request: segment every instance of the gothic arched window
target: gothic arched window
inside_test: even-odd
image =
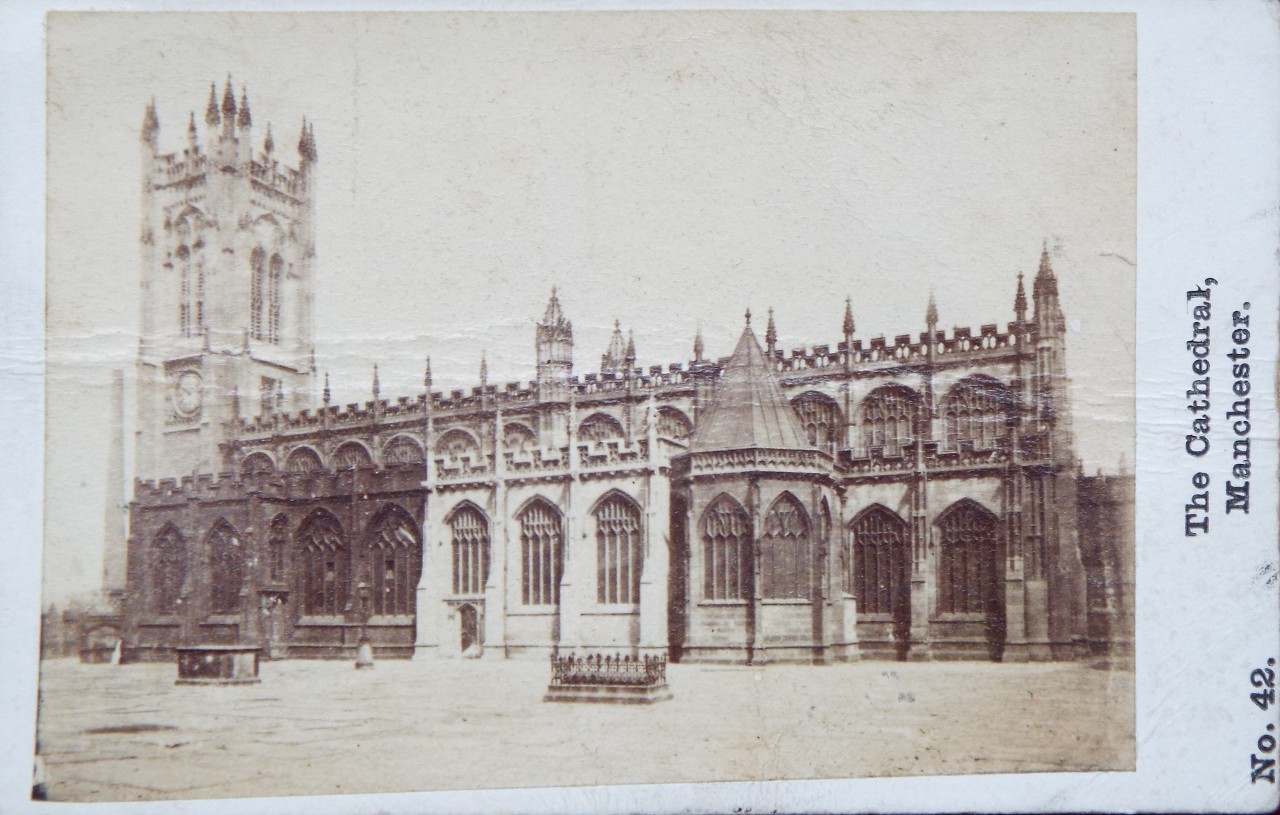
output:
[[[187,337],[195,336],[193,300],[195,285],[189,247],[185,244],[178,247],[175,253],[180,281],[179,319],[180,336]],[[184,220],[181,225],[187,226]]]
[[[972,441],[975,448],[984,449],[995,446],[997,439],[1007,436],[1007,427],[1013,408],[1013,397],[1007,386],[997,380],[983,376],[974,376],[961,381],[950,389],[943,400],[940,411],[945,421],[947,446],[955,450],[963,441]]]
[[[275,466],[269,455],[259,451],[246,456],[241,465],[241,475],[248,476],[264,475],[274,472]]]
[[[621,439],[624,435],[624,430],[622,426],[615,418],[603,413],[595,413],[582,422],[578,427],[577,436],[580,441],[593,441],[597,442],[616,439]]]
[[[893,456],[899,454],[903,446],[911,441],[914,435],[913,429],[921,401],[918,393],[904,386],[893,384],[879,387],[872,391],[863,402],[862,411],[863,444],[865,448],[880,447],[886,455]]]
[[[666,406],[658,408],[657,431],[658,436],[681,442],[688,442],[692,432],[692,424],[688,417],[681,411],[673,407]]]
[[[268,534],[268,570],[269,580],[276,583],[284,582],[286,573],[286,560],[288,517],[280,513],[271,522]]]
[[[435,442],[435,453],[452,457],[471,456],[474,460],[479,454],[479,446],[474,436],[465,430],[458,428],[452,428],[443,433]]]
[[[238,535],[228,522],[221,520],[212,529],[207,539],[210,575],[210,611],[214,614],[234,614],[240,610],[242,588],[245,572],[244,548]]]
[[[503,449],[508,452],[522,454],[537,446],[537,438],[534,432],[524,424],[514,422],[503,425]]]
[[[350,570],[349,555],[344,531],[336,518],[325,510],[316,510],[303,521],[297,533],[297,542],[301,563],[301,613],[305,615],[339,615],[346,609],[349,596]]]
[[[289,473],[298,474],[305,474],[317,472],[323,469],[323,465],[318,454],[313,450],[307,447],[300,447],[291,452],[286,460],[285,470]]]
[[[412,517],[401,507],[390,505],[380,512],[373,522],[369,540],[368,552],[372,615],[409,615],[414,613],[416,591],[421,572],[421,550],[418,526]]]
[[[544,500],[538,499],[528,505],[518,516],[522,551],[522,602],[527,605],[558,605],[563,562],[563,535],[560,514],[553,506]]]
[[[760,543],[761,555],[761,596],[773,599],[808,599],[811,591],[810,560],[810,525],[806,514],[797,500],[789,493],[783,493],[774,503],[765,517],[763,533]]]
[[[752,580],[751,531],[750,521],[744,509],[738,502],[726,495],[721,495],[703,513],[700,524],[703,545],[704,573],[703,595],[706,600],[742,600],[749,596]]]
[[[271,259],[270,264],[267,297],[267,315],[266,338],[271,344],[279,344],[280,340],[281,314],[281,291],[284,261],[279,254],[274,254]]]
[[[909,591],[908,559],[907,554],[908,526],[899,516],[883,506],[877,505],[862,512],[851,525],[852,571],[850,585],[857,600],[859,613],[889,614],[894,612],[896,602],[902,602],[902,592]]]
[[[469,503],[462,505],[454,511],[449,520],[452,538],[452,590],[455,595],[482,595],[487,581],[489,566],[489,525],[487,519],[479,509]]]
[[[962,500],[944,512],[937,522],[941,533],[939,579],[939,611],[949,613],[988,613],[993,603],[1000,603],[999,591],[1003,577],[998,534],[998,519],[994,514],[970,500]]]
[[[839,446],[843,443],[845,426],[843,413],[836,402],[828,396],[810,390],[792,400],[791,404],[799,419],[806,435],[809,444],[834,456]]]
[[[604,604],[633,604],[639,602],[639,591],[643,562],[642,524],[639,508],[630,499],[616,493],[601,502],[595,512],[597,547],[597,602]]]
[[[347,442],[339,447],[333,456],[333,465],[335,470],[340,472],[373,467],[372,457],[364,446],[356,442]]]
[[[170,614],[176,612],[178,602],[186,575],[186,556],[184,540],[173,525],[167,525],[155,538],[151,547],[151,558],[150,605],[153,612],[159,614]]]
[[[423,450],[415,440],[405,436],[397,436],[384,448],[382,457],[384,466],[421,465],[424,460]]]
[[[267,292],[266,269],[266,258],[265,253],[261,247],[257,247],[250,254],[251,280],[251,306],[250,311],[251,335],[254,340],[261,340],[265,338],[265,317]]]

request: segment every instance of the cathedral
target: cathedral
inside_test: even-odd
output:
[[[312,125],[304,123],[289,167],[269,131],[255,140],[247,93],[236,98],[229,83],[221,96],[211,87],[202,132],[193,113],[182,152],[161,153],[154,102],[143,118],[142,323],[137,365],[137,479],[131,501],[121,633],[125,661],[169,659],[179,644],[252,644],[267,658],[349,658],[365,638],[379,657],[496,658],[603,652],[694,662],[828,662],[862,659],[1069,660],[1097,650],[1119,618],[1114,559],[1092,557],[1083,529],[1058,283],[1046,248],[1027,297],[1021,275],[1010,289],[1012,322],[944,331],[932,298],[919,330],[891,337],[859,338],[848,300],[837,343],[788,352],[778,347],[773,317],[744,316],[741,334],[728,356],[709,357],[699,335],[686,362],[638,368],[634,340],[616,328],[596,370],[575,373],[574,326],[553,289],[533,338],[537,374],[531,383],[490,382],[484,365],[470,390],[434,391],[428,360],[420,392],[386,398],[374,370],[369,401],[338,406],[314,367],[312,310],[317,253],[312,211],[319,159]]]

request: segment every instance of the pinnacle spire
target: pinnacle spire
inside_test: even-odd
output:
[[[228,122],[232,122],[236,119],[237,108],[230,75],[228,74],[225,86],[221,109],[224,117]]]
[[[330,403],[331,397],[329,373],[326,370],[324,377],[324,385],[322,395],[323,402],[326,406]]]
[[[751,317],[751,311],[749,307],[745,310],[745,323],[747,327],[750,327]]]
[[[238,127],[242,129],[250,127],[252,122],[247,95],[247,88],[242,87],[242,92],[237,123]]]
[[[938,313],[936,303],[933,292],[930,292],[926,313],[926,323],[931,329],[938,324]]]
[[[379,398],[380,392],[380,387],[378,367],[376,361],[373,365],[372,392],[375,401]]]
[[[765,335],[767,349],[769,354],[772,355],[777,345],[777,334],[772,307],[768,307],[768,317]]]
[[[208,102],[206,107],[205,120],[207,125],[211,127],[215,127],[219,125],[221,121],[218,109],[216,95],[216,83],[211,83]]]
[[[487,387],[488,373],[486,351],[482,350],[479,372],[479,379],[481,388]]]
[[[561,323],[564,319],[557,291],[557,287],[553,285],[551,291],[551,295],[546,307],[542,321],[543,325],[553,325]]]
[[[264,150],[267,155],[273,154],[274,144],[270,122],[267,125],[266,135],[264,141]]]
[[[1017,277],[1017,286],[1015,298],[1015,311],[1016,319],[1020,322],[1025,321],[1027,306],[1027,302],[1023,280],[1023,276],[1022,272],[1018,272]]]
[[[694,355],[694,361],[700,362],[703,361],[704,349],[704,345],[700,323],[696,327],[693,349]]]
[[[152,97],[146,109],[142,126],[142,136],[143,140],[149,142],[153,140],[159,128],[159,125],[154,96]]]
[[[629,328],[628,333],[627,345],[625,352],[625,359],[629,370],[633,367],[637,357],[634,340],[633,330]]]
[[[424,388],[429,391],[432,386],[432,373],[430,356],[428,355],[425,362],[424,379]]]
[[[316,157],[312,133],[304,116],[303,120],[301,132],[298,143],[298,152],[304,163],[314,161]]]
[[[846,337],[851,336],[855,330],[855,324],[851,304],[851,297],[847,297],[842,326],[843,332]]]

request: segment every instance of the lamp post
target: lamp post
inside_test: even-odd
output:
[[[359,601],[360,633],[358,641],[355,665],[356,670],[369,669],[375,668],[372,645],[368,635],[367,628],[369,617],[369,600],[370,586],[362,580],[357,586],[357,592]]]

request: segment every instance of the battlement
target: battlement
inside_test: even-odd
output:
[[[885,336],[872,337],[864,344],[864,340],[853,340],[851,344],[840,341],[834,351],[827,345],[815,345],[810,350],[802,347],[792,350],[789,356],[782,350],[775,350],[769,359],[775,372],[784,373],[824,368],[843,365],[847,354],[850,367],[887,363],[906,363],[924,360],[927,356],[931,339],[927,331],[915,336],[908,334],[895,335],[891,344]],[[932,339],[934,359],[948,355],[1003,353],[1018,348],[1022,330],[1035,334],[1035,326],[1016,323],[1008,323],[1005,331],[1000,331],[997,324],[983,324],[976,334],[969,327],[955,327],[949,338],[944,331],[936,331]]]

